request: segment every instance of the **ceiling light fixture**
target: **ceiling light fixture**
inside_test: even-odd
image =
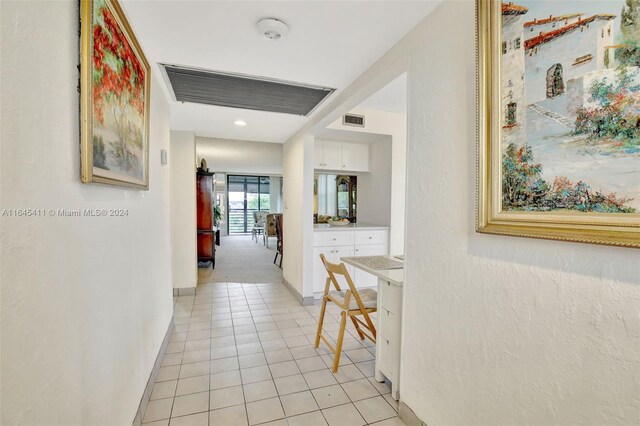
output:
[[[256,26],[258,33],[262,35],[266,38],[272,40],[278,40],[287,35],[289,31],[289,27],[282,21],[278,19],[274,18],[264,18],[257,22]]]
[[[241,120],[238,120],[234,121],[234,123],[236,126],[246,126],[247,123],[245,121]]]

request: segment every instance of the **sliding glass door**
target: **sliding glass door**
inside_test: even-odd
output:
[[[269,177],[228,175],[227,183],[228,193],[228,234],[237,234],[250,233],[254,224],[254,212],[259,211],[270,211],[270,181]]]

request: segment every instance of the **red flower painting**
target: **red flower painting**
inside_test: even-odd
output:
[[[92,121],[93,167],[124,175],[136,179],[144,179],[146,147],[145,112],[146,69],[133,48],[120,23],[105,0],[93,0],[91,29],[92,45],[91,71]]]

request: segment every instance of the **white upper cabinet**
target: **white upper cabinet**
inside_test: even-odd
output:
[[[340,170],[341,162],[341,142],[326,140],[328,141],[323,141],[324,149],[323,147],[324,155],[324,168],[332,170]]]
[[[314,149],[314,169],[329,170],[343,172],[369,172],[369,148],[368,144],[361,143],[343,142],[327,140],[320,140],[316,139]]]
[[[315,140],[314,145],[314,168],[316,169],[320,169],[324,168],[324,142],[320,140]]]
[[[341,163],[341,170],[361,172],[369,172],[369,144],[358,143],[342,142],[341,145],[342,150],[341,155],[342,162]]]

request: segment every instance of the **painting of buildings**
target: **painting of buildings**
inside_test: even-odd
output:
[[[501,138],[502,162],[502,209],[508,211],[569,211],[573,212],[635,214],[640,212],[640,0],[583,1],[579,2],[551,2],[539,0],[522,0],[518,4],[502,2],[501,76],[502,126]]]

